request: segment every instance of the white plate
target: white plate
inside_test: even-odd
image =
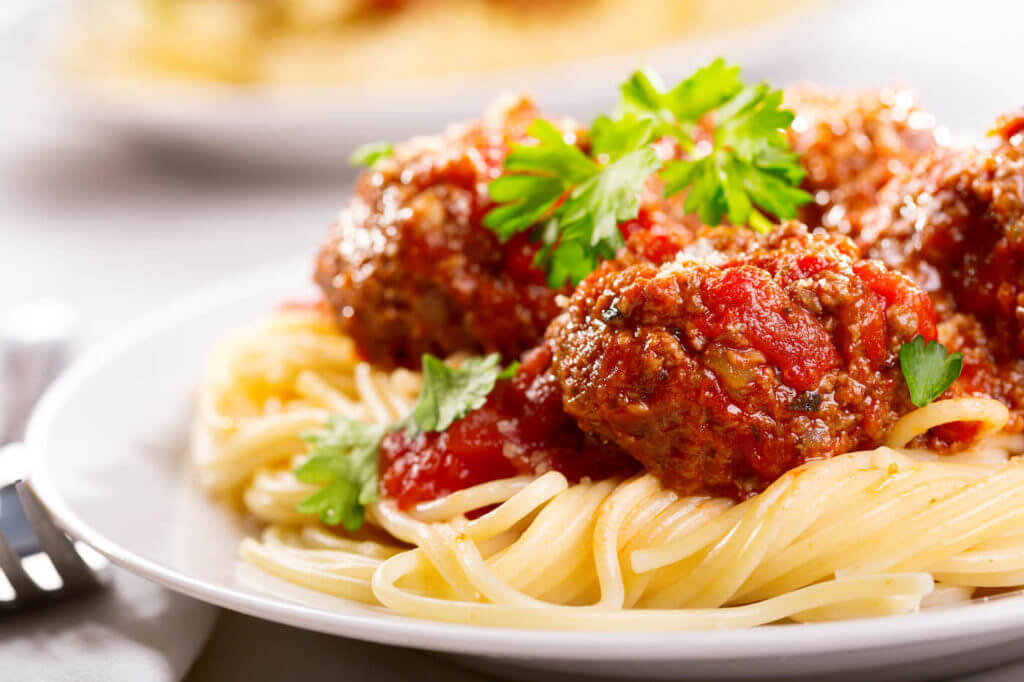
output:
[[[62,377],[45,396],[30,424],[27,441],[32,454],[30,482],[62,527],[129,570],[191,596],[241,612],[295,626],[370,641],[473,656],[478,666],[506,674],[509,665],[569,672],[656,678],[773,676],[861,671],[888,665],[887,674],[944,675],[995,664],[1021,654],[1009,643],[1024,636],[1024,598],[1013,597],[912,615],[827,624],[770,626],[750,630],[635,634],[516,630],[443,624],[401,617],[380,609],[315,594],[239,566],[235,549],[244,532],[233,512],[208,501],[192,482],[185,446],[194,393],[210,344],[227,330],[259,318],[282,300],[309,295],[309,257],[305,257],[238,277],[161,309],[89,353]]]

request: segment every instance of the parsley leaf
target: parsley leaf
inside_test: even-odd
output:
[[[537,143],[514,145],[505,162],[503,174],[488,185],[491,197],[498,205],[485,216],[484,223],[504,240],[525,231],[542,244],[535,263],[546,270],[549,284],[555,289],[569,281],[574,286],[604,259],[612,257],[623,242],[617,225],[638,216],[639,198],[648,176],[657,171],[664,181],[666,196],[688,191],[683,207],[711,226],[726,218],[735,225],[746,225],[763,232],[772,228],[769,215],[782,219],[795,217],[797,207],[812,198],[798,187],[805,173],[784,132],[793,121],[793,113],[781,108],[783,94],[765,84],[744,86],[737,69],[719,58],[668,90],[653,72],[639,69],[622,86],[616,115],[596,118],[589,132],[589,154],[571,143],[550,123],[539,118],[527,131]],[[676,140],[688,158],[660,162],[650,144],[664,136]],[[711,133],[710,151],[701,155],[693,135],[698,125],[706,121]]]
[[[507,371],[501,368],[499,355],[495,353],[482,358],[468,358],[458,367],[451,367],[438,358],[426,353],[422,356],[423,382],[419,397],[405,424],[406,434],[412,438],[424,432],[444,431],[454,422],[483,405],[498,379]]]
[[[548,121],[537,118],[526,131],[539,142],[535,145],[514,144],[504,163],[504,174],[489,184],[488,191],[492,199],[500,204],[485,216],[484,225],[492,229],[504,240],[515,234],[529,229],[543,218],[547,217],[554,206],[572,186],[590,177],[598,166],[577,147],[566,143],[562,134]]]
[[[303,500],[298,507],[300,513],[317,514],[325,524],[332,525],[343,523],[349,531],[359,528],[364,518],[366,505],[376,501],[378,493],[378,454],[380,442],[386,432],[386,427],[365,423],[338,415],[332,415],[323,431],[302,434],[302,438],[312,445],[311,455],[294,473],[301,482],[316,484],[326,484],[322,489]]]
[[[805,174],[796,154],[790,150],[785,131],[793,121],[793,112],[781,108],[783,93],[764,84],[743,87],[737,67],[726,67],[724,61],[718,59],[697,72],[670,91],[665,92],[651,74],[638,70],[622,89],[623,99],[619,109],[634,117],[646,117],[656,123],[656,134],[674,137],[684,150],[693,152],[692,130],[699,119],[713,111],[712,151],[700,158],[668,161],[661,172],[667,197],[690,188],[683,208],[699,216],[704,224],[715,225],[726,215],[733,225],[748,225],[758,231],[769,231],[771,223],[762,210],[781,218],[795,218],[796,207],[810,200],[811,196],[797,187]]]
[[[329,525],[343,524],[349,531],[358,529],[364,520],[366,505],[376,502],[378,495],[378,467],[380,442],[388,433],[405,428],[408,437],[412,438],[424,432],[445,430],[455,421],[483,405],[498,380],[511,378],[518,369],[518,362],[502,369],[497,353],[485,357],[466,359],[460,367],[452,368],[439,359],[429,354],[423,356],[424,381],[418,401],[409,417],[389,426],[368,424],[339,415],[331,415],[324,430],[300,434],[310,445],[310,457],[294,471],[297,480],[312,484],[324,484],[321,489],[301,501],[297,511],[306,514],[318,514],[322,522]]]
[[[509,379],[514,377],[518,371],[520,367],[520,363],[518,361],[514,361],[507,366],[501,371],[497,377],[497,379]]]
[[[538,143],[514,145],[505,161],[503,175],[490,183],[488,190],[492,198],[500,204],[485,216],[484,224],[505,240],[517,233],[536,229],[535,234],[544,245],[537,255],[537,264],[547,269],[549,284],[554,288],[560,287],[568,280],[576,284],[597,265],[598,258],[610,258],[623,243],[618,222],[636,217],[639,206],[639,195],[647,178],[657,169],[658,161],[655,151],[647,146],[621,155],[622,146],[609,141],[606,153],[614,152],[614,160],[604,165],[590,158],[577,147],[566,142],[562,134],[549,122],[538,118],[527,131]]]
[[[669,91],[665,91],[660,79],[653,71],[645,69],[635,72],[628,81],[621,86],[620,114],[648,118],[656,123],[654,131],[655,136],[669,135],[677,139],[685,150],[691,151],[693,146],[692,131],[698,120],[736,96],[743,88],[739,75],[739,67],[728,67],[720,57],[707,66],[700,69]]]
[[[795,117],[791,111],[780,109],[783,93],[762,84],[734,89],[739,82],[730,78],[737,75],[722,65],[717,71],[730,77],[729,87],[717,94],[732,93],[727,101],[712,97],[705,91],[699,99],[702,107],[711,104],[715,107],[711,152],[699,158],[667,161],[661,175],[666,184],[665,193],[669,196],[690,188],[683,209],[698,215],[704,224],[717,225],[725,215],[733,225],[747,225],[761,232],[769,231],[772,223],[761,211],[766,211],[779,218],[795,218],[796,207],[811,200],[810,195],[797,187],[805,175],[797,155],[790,150],[785,132]],[[670,127],[662,126],[664,134],[675,136],[685,150],[692,142],[686,129],[678,134]],[[679,116],[689,116],[701,109],[694,107],[680,111]],[[652,117],[664,117],[660,110],[647,113]]]
[[[349,163],[354,166],[372,167],[377,161],[390,157],[393,153],[393,146],[390,142],[383,141],[364,144],[352,152],[349,158]]]
[[[554,288],[562,286],[568,279],[574,286],[594,269],[601,260],[613,257],[624,242],[618,223],[634,218],[638,215],[640,194],[647,179],[657,169],[658,159],[653,149],[645,148],[630,153],[609,164],[575,188],[551,218],[547,227],[548,233],[557,232],[557,238],[546,240],[546,245],[538,253],[537,262],[548,270],[550,285]]]
[[[654,139],[655,122],[649,119],[639,118],[631,114],[618,119],[613,119],[603,115],[594,121],[590,133],[592,148],[592,153],[597,160],[606,163],[620,158],[629,152],[641,148]]]
[[[923,336],[918,334],[910,342],[903,344],[900,350],[900,365],[910,393],[912,403],[918,407],[923,407],[937,398],[959,377],[963,366],[963,356],[960,352],[949,354],[944,346],[936,341],[926,342]]]

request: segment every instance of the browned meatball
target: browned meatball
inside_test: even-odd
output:
[[[481,221],[493,206],[485,186],[499,174],[510,145],[526,138],[526,129],[540,115],[528,99],[519,99],[483,120],[454,128],[441,137],[415,140],[399,146],[393,158],[382,161],[360,178],[353,198],[319,252],[316,276],[343,330],[354,338],[363,356],[381,366],[417,366],[423,352],[443,356],[459,351],[478,353],[497,351],[510,361],[538,343],[551,319],[559,312],[554,300],[558,293],[568,293],[568,287],[551,291],[544,273],[533,264],[539,246],[522,233],[503,244]],[[660,178],[652,175],[644,188],[637,217],[619,226],[623,235],[670,225],[689,234],[699,223],[682,211],[683,197],[663,198]],[[681,155],[679,147],[666,138],[653,145],[662,157]],[[571,122],[559,124],[585,148],[588,143]]]
[[[786,91],[785,104],[797,114],[789,133],[790,142],[799,154],[807,173],[803,186],[815,199],[801,209],[800,219],[812,227],[820,226],[854,236],[858,233],[862,213],[874,204],[876,194],[892,177],[903,171],[924,153],[935,147],[934,118],[917,108],[913,95],[905,90],[890,88],[857,92],[839,92],[806,86]]]
[[[860,245],[864,252],[912,275],[932,296],[949,346],[966,353],[965,373],[978,390],[1006,401],[1016,412],[1014,429],[1023,427],[1024,398],[1018,385],[1024,373],[1024,166],[1024,115],[1018,112],[999,120],[995,142],[975,148],[937,150],[919,161],[907,173],[893,180],[879,196],[879,205],[866,215]]]
[[[1024,143],[1018,134],[997,144],[994,149],[944,149],[921,160],[910,172],[890,184],[881,195],[879,205],[868,217],[861,244],[864,251],[914,275],[927,290],[938,293],[937,303],[974,316],[986,327],[1001,358],[1024,356],[1024,172]]]
[[[913,408],[898,366],[898,348],[919,333],[934,339],[934,315],[928,298],[909,278],[860,258],[849,240],[823,234],[809,235],[801,225],[791,224],[765,240],[762,247],[737,255],[688,249],[673,260],[656,265],[627,254],[598,268],[573,293],[566,313],[554,321],[547,334],[556,352],[552,368],[562,385],[565,409],[586,431],[620,446],[670,487],[682,493],[707,492],[741,497],[760,490],[788,469],[806,461],[878,444],[897,417]]]
[[[423,352],[443,356],[459,351],[478,353],[496,351],[511,360],[535,344],[556,312],[555,293],[547,286],[544,274],[532,264],[537,248],[523,235],[503,244],[480,222],[492,205],[485,185],[499,174],[510,144],[523,139],[527,127],[539,114],[530,101],[521,98],[480,121],[452,128],[441,137],[416,139],[397,148],[393,157],[378,163],[360,178],[353,198],[319,252],[316,276],[344,331],[354,338],[363,355],[381,366],[417,366]]]

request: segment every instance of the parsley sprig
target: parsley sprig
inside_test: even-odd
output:
[[[910,342],[903,344],[899,354],[901,369],[908,386],[912,403],[918,407],[922,407],[938,398],[961,374],[963,366],[963,354],[958,352],[950,354],[944,346],[936,341],[926,341],[922,335],[918,334]]]
[[[482,406],[493,389],[497,380],[513,376],[519,367],[517,362],[504,369],[500,368],[500,356],[495,353],[484,357],[469,358],[463,361],[459,367],[451,367],[435,356],[426,353],[422,358],[423,382],[417,402],[407,418],[402,423],[409,437],[415,437],[424,432],[441,432],[473,410]]]
[[[302,434],[302,438],[311,445],[311,455],[295,472],[296,478],[305,483],[324,484],[320,490],[301,501],[297,508],[300,513],[317,514],[325,524],[334,525],[341,523],[349,530],[358,529],[364,520],[366,506],[377,499],[378,476],[377,472],[379,444],[387,430],[383,426],[368,424],[339,415],[331,415],[325,430]]]
[[[534,145],[515,145],[504,162],[505,173],[489,185],[490,197],[502,204],[485,215],[484,224],[492,229],[503,239],[538,226],[543,246],[537,255],[537,264],[547,269],[549,284],[555,288],[562,286],[567,279],[576,283],[595,268],[600,259],[612,257],[622,243],[618,222],[636,217],[639,207],[639,196],[647,177],[657,169],[658,159],[653,149],[645,147],[623,153],[607,164],[599,163],[565,140],[562,133],[547,121],[538,118],[527,131],[539,142]]]
[[[695,146],[694,133],[700,119],[728,102],[742,91],[744,86],[739,76],[739,67],[730,67],[720,58],[697,71],[670,90],[666,90],[659,76],[650,69],[637,70],[620,88],[620,101],[618,107],[618,119],[627,119],[631,117],[653,121],[652,139],[668,135],[675,138],[685,151],[692,152]]]
[[[483,405],[498,380],[513,376],[518,368],[517,363],[502,369],[499,355],[495,353],[481,358],[469,358],[456,368],[429,354],[422,356],[423,384],[416,404],[406,418],[388,426],[369,424],[339,415],[331,415],[324,430],[300,434],[310,445],[310,457],[294,471],[300,481],[324,486],[298,504],[298,512],[317,515],[327,525],[342,523],[347,530],[357,530],[364,520],[366,507],[378,499],[378,464],[380,443],[387,433],[404,429],[408,438],[414,438],[423,433],[445,431],[456,421]]]
[[[791,124],[794,116],[791,111],[780,109],[783,93],[764,84],[745,88],[719,109],[710,153],[697,159],[668,161],[661,174],[666,184],[666,195],[673,195],[690,187],[683,209],[697,214],[705,224],[717,224],[725,215],[733,225],[747,225],[760,232],[770,231],[772,222],[762,210],[782,219],[795,218],[797,207],[811,199],[810,195],[798,187],[805,174],[796,153],[790,150],[784,130]]]
[[[782,93],[764,84],[743,86],[738,67],[729,67],[719,58],[669,90],[652,71],[638,70],[620,88],[621,96],[616,115],[598,117],[588,132],[589,154],[571,142],[552,124],[540,118],[526,132],[537,142],[514,145],[505,161],[502,175],[489,184],[490,195],[498,205],[488,213],[483,222],[503,239],[525,231],[542,244],[536,263],[546,270],[551,287],[578,283],[603,259],[612,257],[623,242],[617,225],[638,216],[641,193],[649,176],[657,171],[664,181],[666,196],[689,190],[683,207],[713,226],[727,216],[730,222],[766,232],[772,224],[766,213],[780,219],[795,217],[797,207],[811,198],[797,187],[805,175],[796,155],[789,147],[785,131],[793,121],[793,113],[781,108]],[[675,139],[687,157],[660,161],[650,143],[665,137]],[[702,123],[711,130],[711,147],[704,151],[696,142],[696,130]]]

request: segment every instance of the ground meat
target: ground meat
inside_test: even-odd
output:
[[[638,469],[636,461],[616,447],[584,434],[563,411],[561,387],[550,371],[552,353],[549,345],[543,344],[526,355],[514,378],[498,382],[485,405],[452,424],[444,433],[427,433],[410,440],[403,432],[389,434],[382,443],[380,453],[381,486],[384,493],[406,508],[418,502],[433,499],[476,484],[522,474],[538,474],[553,470],[563,473],[572,483],[586,477],[598,480],[611,476],[628,474]]]
[[[897,417],[913,409],[898,363],[898,348],[917,334],[935,337],[934,315],[928,297],[906,277],[875,262],[860,260],[851,241],[830,234],[809,235],[804,227],[791,223],[753,249],[746,243],[732,255],[713,250],[685,250],[673,260],[656,265],[628,253],[599,267],[573,294],[566,313],[554,321],[547,334],[555,353],[552,368],[562,385],[564,406],[584,431],[617,444],[679,493],[707,492],[742,497],[760,490],[785,471],[806,461],[879,444]]]
[[[928,290],[935,293],[939,307],[975,316],[988,332],[994,353],[1000,360],[1024,355],[1024,175],[1024,145],[1017,135],[991,149],[943,150],[922,160],[906,175],[887,187],[876,210],[870,214],[862,244],[865,252],[913,275]]]
[[[970,374],[977,392],[986,392],[1008,403],[1016,412],[1013,427],[1023,427],[1024,397],[1017,386],[1024,373],[1024,220],[1024,140],[1019,130],[1024,126],[1024,114],[1019,112],[1003,117],[997,124],[997,140],[979,148],[941,149],[922,159],[904,175],[892,181],[879,196],[879,205],[866,215],[860,245],[867,255],[881,259],[913,276],[930,294],[948,333],[950,348],[963,351],[968,359],[964,375]]]
[[[812,227],[821,226],[854,236],[858,234],[862,213],[874,204],[876,194],[891,178],[904,170],[936,144],[933,117],[917,108],[913,95],[905,90],[890,88],[857,92],[837,92],[808,86],[787,90],[784,104],[798,114],[789,132],[790,141],[808,173],[802,187],[813,195],[814,200],[800,210],[800,219]]]

